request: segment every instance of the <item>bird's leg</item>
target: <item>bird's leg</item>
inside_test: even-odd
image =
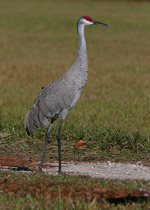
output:
[[[63,120],[61,118],[59,121],[59,125],[58,132],[56,138],[57,136],[58,146],[58,153],[59,163],[59,167],[58,172],[59,174],[62,173],[61,168],[61,132],[62,124]]]
[[[45,135],[45,139],[44,148],[42,156],[42,158],[39,170],[42,172],[43,163],[45,158],[45,156],[47,145],[50,139],[50,131],[53,124],[53,122],[51,122],[51,123],[46,134]]]

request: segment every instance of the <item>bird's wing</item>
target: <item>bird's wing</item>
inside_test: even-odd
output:
[[[49,85],[42,90],[36,100],[34,104],[34,106],[38,106],[39,109],[46,117],[51,118],[53,117],[60,112],[65,109],[68,109],[72,108],[71,105],[76,95],[77,91],[75,86],[73,85],[68,84],[66,80],[62,78],[59,78],[59,79]]]

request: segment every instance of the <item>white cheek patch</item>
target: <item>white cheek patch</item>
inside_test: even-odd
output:
[[[90,21],[89,21],[84,19],[85,26],[86,25],[90,25],[94,23]]]

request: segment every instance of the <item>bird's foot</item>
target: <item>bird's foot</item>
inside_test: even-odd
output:
[[[62,174],[62,170],[60,169],[56,172],[58,172],[58,174]]]
[[[39,172],[41,172],[42,174],[43,170],[42,172],[43,164],[41,163],[39,168]]]
[[[42,169],[39,169],[38,171],[39,173],[43,173]]]

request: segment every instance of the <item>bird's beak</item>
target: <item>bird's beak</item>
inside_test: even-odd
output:
[[[92,20],[93,24],[98,24],[106,26],[109,26],[107,27],[111,26],[109,24],[105,24],[101,22],[94,20]]]

